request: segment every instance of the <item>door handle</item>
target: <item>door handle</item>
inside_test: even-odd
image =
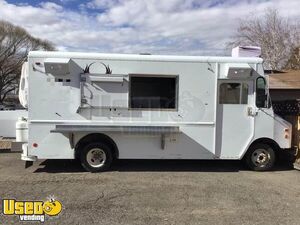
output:
[[[249,107],[247,108],[248,116],[252,116],[253,117],[257,115],[259,113],[252,108],[254,107]]]

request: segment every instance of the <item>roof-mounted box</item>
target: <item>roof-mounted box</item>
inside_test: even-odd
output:
[[[260,57],[261,55],[261,48],[257,46],[238,46],[232,49],[232,57]]]

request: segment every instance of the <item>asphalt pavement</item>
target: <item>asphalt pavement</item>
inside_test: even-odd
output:
[[[279,164],[272,172],[258,172],[248,171],[237,161],[217,161],[185,160],[181,161],[167,160],[123,160],[115,162],[111,171],[100,173],[92,173],[84,172],[77,162],[72,160],[40,160],[28,169],[24,169],[24,162],[20,160],[20,153],[0,153],[0,199],[31,200],[40,200],[45,201],[49,195],[60,201],[63,207],[61,213],[57,216],[46,216],[44,224],[101,224],[105,225],[124,224],[132,225],[139,224],[183,224],[190,225],[194,224],[209,225],[229,224],[246,225],[300,225],[300,171],[294,170],[292,166],[286,163]],[[0,217],[0,224],[13,224],[19,222],[19,217],[15,215],[2,215]],[[2,212],[2,202],[0,207]]]

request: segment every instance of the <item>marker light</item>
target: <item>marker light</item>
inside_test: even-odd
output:
[[[36,148],[38,147],[38,144],[37,143],[33,143],[33,147]]]
[[[289,130],[290,129],[286,128],[284,130],[285,133],[284,138],[287,139],[289,138]]]

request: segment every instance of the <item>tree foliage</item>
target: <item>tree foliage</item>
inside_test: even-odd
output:
[[[16,26],[6,21],[0,20],[0,104],[2,104],[6,97],[8,93],[15,90],[16,88],[14,84],[18,82],[20,75],[21,68],[24,61],[26,60],[28,52],[32,50],[54,50],[54,46],[48,41],[39,39],[32,36],[24,29],[18,26]]]
[[[250,15],[245,19],[240,20],[239,26],[235,35],[232,42],[228,43],[228,47],[242,46],[249,45],[256,46],[260,46],[262,50],[262,57],[265,61],[265,65],[271,69],[275,70],[279,70],[283,69],[287,64],[287,62],[295,50],[296,48],[300,46],[299,23],[290,20],[284,17],[280,16],[278,10],[272,8],[265,11],[264,15],[256,17],[254,16],[255,14]]]

